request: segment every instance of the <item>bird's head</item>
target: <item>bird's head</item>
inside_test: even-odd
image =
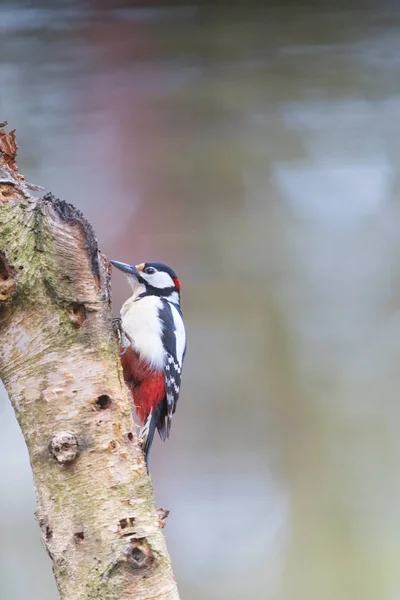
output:
[[[110,261],[110,263],[117,268],[127,274],[129,280],[133,288],[135,296],[153,295],[167,298],[170,301],[179,304],[180,298],[180,282],[177,276],[173,270],[165,264],[157,262],[147,262],[136,265],[131,265],[117,261]]]

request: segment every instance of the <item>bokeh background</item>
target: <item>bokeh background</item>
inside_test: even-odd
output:
[[[400,600],[400,200],[400,5],[384,0],[358,2],[222,2],[152,3],[50,0],[46,2],[0,2],[0,117],[18,130],[20,170],[28,179],[78,206],[95,226],[101,249],[111,258],[129,262],[157,259],[172,265],[181,277],[189,343],[180,402],[168,445],[155,440],[150,463],[158,505],[172,510],[165,530],[182,600]],[[35,500],[27,452],[4,390],[0,394],[0,599],[57,600],[50,562],[41,546],[34,518]],[[118,272],[112,281],[115,313],[130,290]]]

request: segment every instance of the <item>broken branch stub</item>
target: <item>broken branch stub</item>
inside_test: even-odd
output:
[[[118,360],[117,344],[112,325],[110,293],[110,270],[107,260],[99,252],[94,231],[83,215],[70,204],[58,200],[49,194],[41,198],[33,198],[22,177],[16,174],[0,144],[0,193],[3,180],[12,192],[6,198],[0,194],[0,374],[12,403],[29,451],[37,495],[37,516],[44,544],[53,562],[53,568],[62,600],[126,600],[137,597],[164,600],[178,600],[178,594],[154,502],[152,489],[132,422],[130,399],[124,384]],[[122,533],[122,523],[130,524]]]

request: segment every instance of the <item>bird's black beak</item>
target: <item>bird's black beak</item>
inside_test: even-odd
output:
[[[115,267],[131,276],[136,277],[138,276],[138,272],[135,266],[134,265],[130,265],[122,262],[110,260],[109,262]]]

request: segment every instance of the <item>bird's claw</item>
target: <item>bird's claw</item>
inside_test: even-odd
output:
[[[116,318],[112,318],[112,323],[113,327],[118,328],[120,331],[121,327],[121,318],[119,317],[114,317]]]

